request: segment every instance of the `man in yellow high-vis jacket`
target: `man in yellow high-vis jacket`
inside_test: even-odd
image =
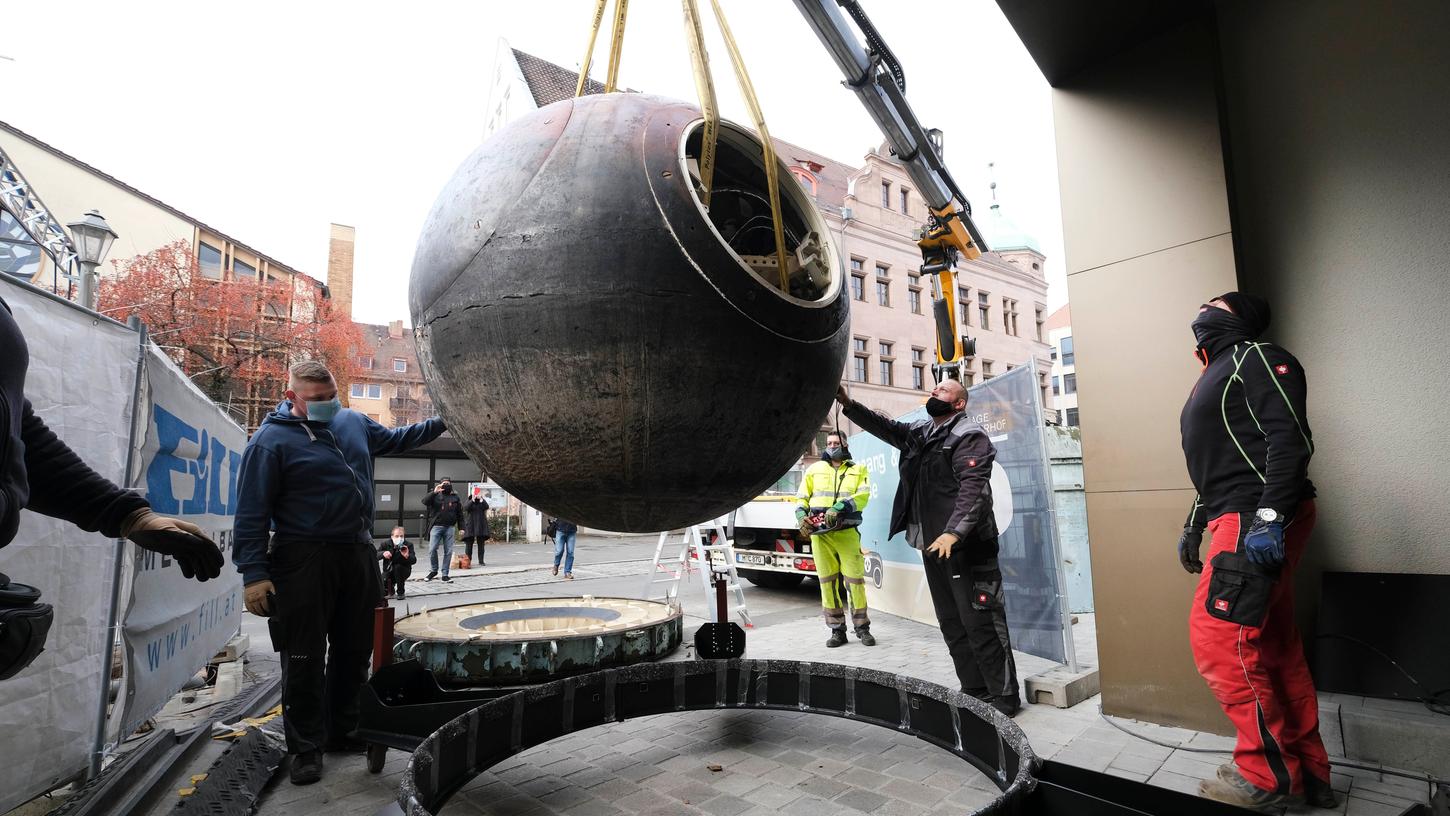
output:
[[[824,618],[832,632],[827,647],[839,647],[847,641],[844,603],[850,605],[852,623],[859,640],[866,646],[874,646],[876,642],[870,632],[864,581],[865,562],[857,527],[870,496],[869,478],[865,466],[852,462],[841,434],[833,431],[828,437],[822,460],[807,469],[798,493],[797,521],[803,534],[811,535],[812,549],[821,591]]]

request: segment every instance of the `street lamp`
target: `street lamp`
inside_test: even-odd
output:
[[[118,237],[97,210],[91,210],[79,221],[68,224],[77,248],[79,262],[82,268],[81,283],[81,304],[92,311],[97,307],[98,289],[97,267],[103,262],[112,242]]]

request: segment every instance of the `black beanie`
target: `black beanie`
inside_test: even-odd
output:
[[[1272,315],[1271,309],[1267,300],[1257,295],[1235,291],[1220,295],[1217,299],[1224,301],[1231,309],[1233,313],[1242,320],[1250,332],[1250,338],[1258,338],[1269,327]]]

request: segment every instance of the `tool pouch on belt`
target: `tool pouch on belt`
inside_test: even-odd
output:
[[[42,593],[32,586],[10,582],[7,576],[0,574],[0,680],[8,679],[27,667],[42,652],[53,618],[53,608],[48,604],[37,603]]]
[[[992,611],[996,606],[998,596],[1001,590],[1001,573],[998,567],[978,568],[970,570],[972,582],[971,595],[971,605],[974,610],[981,611]]]
[[[1233,623],[1257,628],[1263,625],[1272,591],[1278,576],[1278,570],[1266,570],[1250,561],[1243,553],[1224,551],[1214,556],[1210,561],[1212,570],[1205,606],[1209,615]]]

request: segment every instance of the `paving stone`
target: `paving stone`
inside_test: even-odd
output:
[[[871,791],[856,789],[851,789],[836,797],[834,801],[841,805],[863,812],[872,812],[887,802],[887,797]]]
[[[700,805],[700,809],[715,816],[736,816],[752,808],[752,803],[742,798],[728,794],[720,794]]]
[[[534,797],[540,797],[565,787],[567,783],[560,777],[547,775],[516,785],[521,792]]]
[[[932,806],[944,798],[945,793],[937,789],[907,781],[903,779],[896,779],[887,783],[879,792],[920,805],[927,806]]]
[[[763,782],[742,796],[749,801],[768,807],[777,809],[801,797],[803,793],[796,789],[771,782]]]
[[[791,788],[812,776],[796,768],[783,766],[764,774],[762,778]]]
[[[841,782],[825,777],[813,777],[805,780],[795,786],[796,790],[825,799],[833,798],[848,789],[848,786]]]
[[[644,789],[629,780],[621,779],[612,775],[607,780],[588,787],[590,795],[607,802],[612,802]],[[570,779],[574,780],[581,775],[576,775]]]
[[[563,777],[585,770],[593,768],[593,765],[573,756],[566,756],[556,761],[540,767],[547,773]]]
[[[1198,791],[1200,779],[1183,775],[1166,769],[1161,769],[1149,778],[1149,784],[1174,790],[1196,796]]]
[[[673,804],[672,800],[653,790],[641,789],[635,792],[621,797],[613,802],[616,807],[628,813],[632,812],[637,813],[667,806]]]
[[[585,790],[573,785],[568,785],[551,793],[539,797],[539,801],[554,810],[563,810],[586,801],[592,798]]]
[[[591,798],[586,801],[573,807],[568,808],[563,812],[569,816],[615,816],[624,812],[607,802]]]
[[[1109,763],[1108,769],[1125,771],[1150,775],[1157,772],[1165,760],[1139,756],[1127,753],[1121,753]]]
[[[885,768],[885,773],[889,776],[916,782],[921,782],[937,772],[932,769],[912,760],[895,763]]]
[[[722,793],[737,796],[743,796],[761,785],[759,779],[752,775],[726,772],[722,774],[716,774],[714,781],[710,783],[714,788]]]
[[[873,789],[879,789],[893,778],[869,769],[857,767],[850,767],[838,774],[835,778],[843,782],[858,788]]]
[[[816,761],[816,757],[812,754],[804,752],[800,750],[792,749],[773,757],[774,761],[782,765],[788,766],[799,769],[803,769],[807,765]]]
[[[840,812],[840,805],[822,799],[806,796],[792,802],[782,808],[781,812],[793,816],[837,816]]]
[[[626,766],[615,770],[616,775],[633,782],[641,782],[655,777],[663,773],[659,767],[643,763],[639,763]]]

